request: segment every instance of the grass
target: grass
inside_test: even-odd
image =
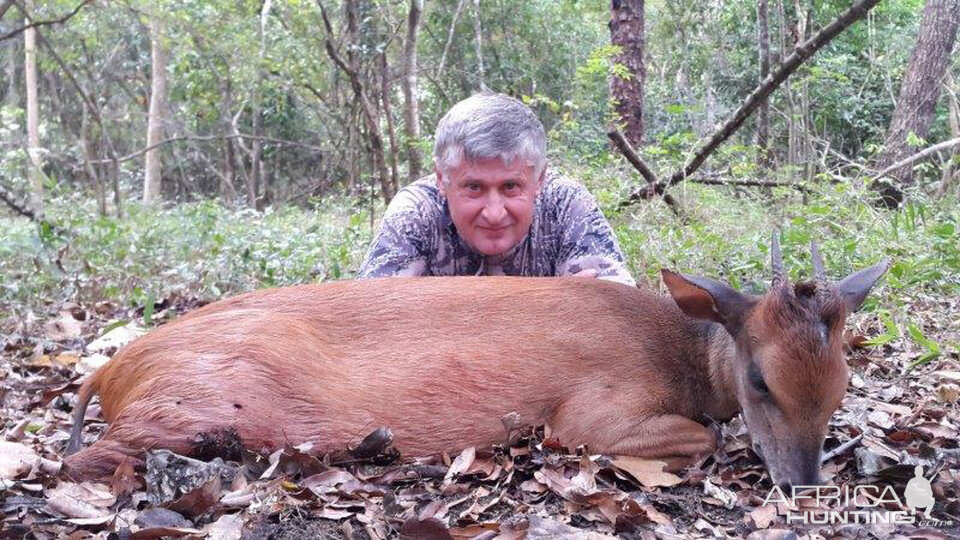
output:
[[[263,287],[353,277],[372,235],[368,212],[363,203],[345,198],[332,198],[309,208],[291,207],[263,212],[228,209],[213,201],[179,205],[168,209],[147,209],[131,203],[126,219],[98,218],[89,196],[75,195],[50,201],[47,215],[69,234],[61,236],[20,218],[0,217],[0,311],[16,316],[65,300],[92,302],[107,300],[123,305],[144,306],[177,291],[211,299]],[[805,198],[793,190],[777,189],[770,192],[685,184],[674,190],[685,211],[681,219],[656,200],[616,212],[616,203],[632,189],[635,175],[611,162],[586,164],[567,163],[563,169],[589,186],[610,218],[634,276],[651,286],[657,286],[661,267],[727,280],[750,291],[761,290],[768,277],[770,231],[780,227],[785,263],[794,279],[810,275],[809,244],[812,239],[820,243],[830,277],[837,278],[889,256],[895,261],[884,282],[888,294],[872,295],[866,310],[882,308],[897,313],[916,294],[956,296],[960,291],[960,212],[955,205],[916,197],[899,212],[873,208],[866,186],[853,182],[817,185]],[[897,321],[905,329],[909,320]]]

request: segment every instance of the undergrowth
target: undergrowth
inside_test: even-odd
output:
[[[343,198],[329,199],[311,207],[288,207],[261,212],[228,209],[213,201],[178,205],[168,209],[147,209],[133,204],[124,219],[98,217],[88,198],[78,195],[49,201],[47,214],[57,229],[44,228],[21,218],[0,217],[0,319],[21,316],[67,300],[90,302],[105,300],[134,307],[148,305],[172,293],[187,293],[209,300],[258,288],[354,277],[372,235],[369,211],[363,202]],[[780,229],[784,260],[794,280],[810,276],[810,240],[819,242],[830,277],[837,279],[888,256],[894,264],[883,281],[885,294],[872,295],[864,309],[897,312],[915,295],[956,296],[960,289],[960,212],[955,205],[914,196],[901,211],[880,210],[871,205],[870,191],[858,180],[810,185],[807,195],[792,189],[737,188],[683,184],[673,190],[683,209],[679,217],[660,201],[645,201],[619,211],[617,205],[635,185],[635,174],[612,163],[565,164],[564,170],[590,188],[611,220],[632,272],[644,286],[658,287],[660,267],[721,279],[752,292],[761,291],[769,277],[769,247],[772,230]]]

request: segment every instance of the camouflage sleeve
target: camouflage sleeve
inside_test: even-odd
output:
[[[418,276],[429,275],[428,260],[431,226],[439,220],[438,211],[429,200],[417,191],[416,186],[412,185],[403,189],[393,198],[380,222],[379,228],[369,248],[364,261],[357,275],[358,279],[394,276]]]
[[[612,228],[600,210],[593,196],[581,185],[568,182],[569,188],[564,190],[562,205],[563,209],[560,215],[562,231],[560,238],[561,243],[556,269],[557,275],[571,275],[587,269],[595,269],[598,277],[632,286],[636,286],[635,280],[625,266],[624,258],[614,236]]]

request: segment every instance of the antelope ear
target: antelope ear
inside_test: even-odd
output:
[[[891,262],[890,258],[886,258],[875,265],[861,270],[850,275],[839,282],[837,286],[841,293],[848,312],[851,313],[859,309],[872,287],[876,282],[886,271],[889,267]]]
[[[725,284],[705,278],[687,276],[661,268],[661,275],[678,307],[690,317],[721,323],[733,335],[739,332],[746,314],[755,302],[753,298],[738,292]]]

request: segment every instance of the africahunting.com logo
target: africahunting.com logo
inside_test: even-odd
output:
[[[902,499],[891,486],[858,485],[853,486],[793,486],[788,489],[789,497],[781,487],[774,487],[767,495],[764,504],[783,504],[789,509],[785,516],[787,524],[875,524],[879,523],[906,524],[939,527],[952,527],[953,521],[934,519],[931,515],[935,503],[930,480],[923,476],[923,466],[919,465],[915,467],[915,476],[908,481]]]

